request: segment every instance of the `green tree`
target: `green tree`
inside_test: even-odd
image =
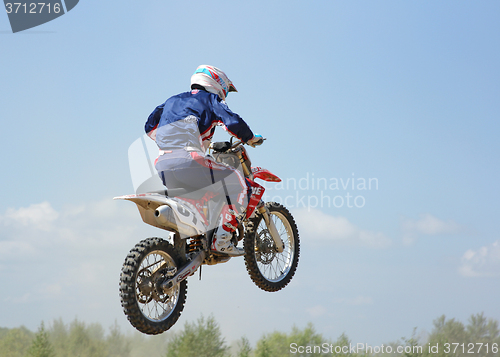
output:
[[[6,335],[8,334],[9,330],[9,328],[6,328],[0,327],[0,340]]]
[[[476,357],[498,357],[498,348],[500,348],[500,333],[497,321],[490,319],[486,319],[482,313],[470,316],[467,326],[454,319],[448,319],[443,315],[433,321],[433,329],[426,342],[420,343],[414,333],[412,338],[408,339],[404,339],[395,344],[400,345],[416,347],[420,346],[422,349],[412,349],[411,352],[405,352],[398,355],[391,354],[392,357],[469,357],[473,355]]]
[[[330,356],[354,357],[360,357],[371,356],[372,352],[366,354],[363,347],[363,351],[358,351],[357,345],[355,353],[351,352],[351,341],[344,332],[336,341],[331,344],[329,354],[324,354]]]
[[[283,333],[275,331],[273,333],[265,335],[258,340],[254,354],[257,357],[274,357],[287,356],[290,350],[290,346],[288,345],[286,340],[287,336]]]
[[[64,323],[61,318],[53,321],[51,325],[48,329],[48,334],[56,355],[59,356],[67,356],[68,342],[68,334],[67,327]]]
[[[442,315],[433,322],[434,327],[428,339],[427,348],[425,354],[426,356],[441,357],[456,357],[460,355],[446,351],[444,348],[445,344],[461,341],[462,343],[466,338],[465,326],[461,322],[454,319],[446,319],[445,315]],[[437,348],[434,350],[430,350],[430,348]]]
[[[489,343],[491,344],[500,342],[500,333],[498,323],[499,322],[492,319],[486,319],[483,313],[479,314],[473,315],[469,318],[469,322],[466,327],[466,331],[468,336],[469,343]]]
[[[135,330],[131,335],[127,335],[127,339],[130,343],[131,350],[130,353],[130,357],[158,356],[162,356],[166,353],[169,340],[169,336],[172,332],[168,332],[163,334],[151,336],[149,335],[145,335]]]
[[[98,324],[93,324],[87,327],[84,323],[75,319],[70,325],[68,337],[69,341],[68,351],[70,356],[75,357],[103,357],[106,353],[106,348],[104,340],[104,329]]]
[[[400,346],[405,347],[404,353],[403,351],[402,356],[407,357],[421,357],[425,355],[424,349],[418,338],[416,336],[417,332],[417,328],[414,328],[414,330],[411,338],[404,338],[403,341],[405,343]]]
[[[290,334],[286,334],[281,332],[274,332],[263,336],[257,343],[254,353],[254,357],[271,357],[294,356],[307,356],[311,355],[318,356],[332,356],[330,346],[334,345],[317,333],[310,322],[302,331],[294,326]]]
[[[24,327],[14,328],[7,331],[0,340],[0,357],[22,357],[25,355],[33,337],[33,333]]]
[[[470,356],[473,352],[475,356],[488,357],[499,356],[500,342],[500,333],[498,325],[498,321],[486,318],[483,313],[473,315],[469,318],[468,323],[465,329],[466,335],[464,347],[460,349],[460,356]],[[482,346],[481,350],[478,346]]]
[[[212,316],[206,319],[202,316],[196,323],[186,323],[182,332],[171,340],[167,347],[167,357],[198,357],[202,356],[207,357],[221,357],[226,355],[228,348],[224,340],[221,335],[220,329],[214,318]]]
[[[42,322],[39,328],[37,333],[32,341],[30,346],[27,351],[27,357],[54,357],[55,353],[53,348],[49,340],[48,332],[45,329],[44,323]]]
[[[98,324],[92,324],[88,326],[86,324],[75,319],[69,326],[64,325],[61,320],[55,321],[52,327],[49,331],[49,336],[53,345],[57,356],[64,357],[101,357],[107,355],[107,349],[106,342],[104,338],[104,329]]]
[[[249,340],[245,337],[242,337],[238,342],[238,348],[237,357],[249,357],[251,356],[252,348],[251,348]]]
[[[115,324],[110,328],[110,332],[106,340],[107,348],[108,352],[107,357],[129,357],[131,353],[131,342],[122,334],[118,325],[115,320]]]

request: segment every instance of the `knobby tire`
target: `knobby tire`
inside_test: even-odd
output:
[[[278,291],[285,287],[292,279],[298,266],[300,247],[298,230],[294,219],[290,212],[283,205],[273,202],[269,202],[265,204],[269,210],[270,218],[274,220],[276,224],[280,235],[284,241],[285,245],[285,250],[281,253],[276,252],[274,242],[267,229],[264,219],[260,213],[256,214],[254,218],[249,221],[246,227],[244,239],[245,259],[246,269],[252,280],[258,287],[265,291],[272,292]]]
[[[187,280],[183,281],[172,291],[172,295],[154,290],[147,294],[141,291],[141,280],[144,275],[147,279],[151,274],[155,264],[150,264],[149,258],[167,262],[170,268],[174,265],[179,269],[182,261],[174,247],[168,242],[160,238],[148,238],[137,244],[128,254],[123,265],[120,278],[120,292],[121,304],[125,314],[132,325],[141,332],[152,335],[163,333],[172,327],[178,320],[184,307],[187,291]],[[155,287],[159,279],[148,285],[144,284],[143,290],[148,289],[150,285]],[[163,316],[149,316],[156,312],[164,310]],[[149,311],[146,305],[151,303],[153,304]],[[151,265],[143,267],[144,262]],[[165,311],[165,306],[169,306],[168,311]]]

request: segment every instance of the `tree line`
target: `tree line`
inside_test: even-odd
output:
[[[415,329],[411,336],[378,346],[362,346],[350,341],[347,335],[343,334],[335,340],[331,340],[318,333],[310,322],[304,329],[293,327],[289,333],[275,331],[264,334],[253,347],[245,336],[230,345],[224,338],[218,324],[213,317],[200,317],[196,322],[186,322],[182,331],[173,334],[151,337],[139,333],[123,334],[116,323],[106,332],[100,324],[86,324],[76,319],[67,325],[60,319],[54,320],[48,327],[42,322],[37,331],[33,332],[24,327],[14,328],[0,328],[0,357],[180,357],[272,357],[295,356],[396,357],[500,357],[500,333],[498,321],[486,318],[483,313],[470,316],[466,324],[454,319],[447,319],[444,315],[434,320],[433,329],[429,334],[419,333]]]

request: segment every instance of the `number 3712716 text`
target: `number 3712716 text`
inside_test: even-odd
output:
[[[30,14],[53,13],[59,13],[62,11],[60,3],[56,3],[52,4],[51,3],[19,2],[14,3],[5,3],[6,8],[6,12],[9,14],[13,13],[17,14],[18,13]]]

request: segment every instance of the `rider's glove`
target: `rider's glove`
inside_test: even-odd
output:
[[[251,138],[248,142],[247,140],[247,144],[253,147],[260,145],[263,143],[264,139],[262,136],[263,135],[255,134],[252,139]]]

